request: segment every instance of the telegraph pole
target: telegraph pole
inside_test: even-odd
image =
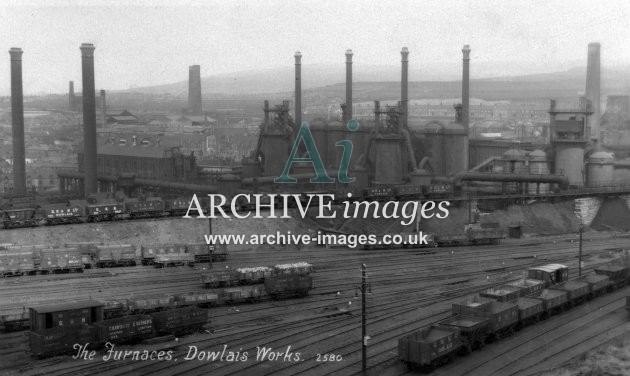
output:
[[[361,286],[362,298],[362,371],[363,375],[366,375],[367,369],[367,344],[368,338],[366,334],[366,295],[368,286],[367,282],[366,271],[366,265],[362,263],[362,269],[361,267],[362,275],[362,282]]]
[[[584,225],[580,223],[579,230],[579,247],[578,266],[578,275],[581,276],[582,266],[582,247],[583,235]]]
[[[213,265],[212,261],[212,257],[213,249],[215,245],[213,244],[208,244],[208,258],[209,256],[208,265],[208,269],[212,269]],[[210,216],[208,216],[209,234],[210,237],[212,234],[212,220]]]

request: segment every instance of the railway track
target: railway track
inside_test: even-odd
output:
[[[180,339],[178,343],[160,345],[165,348],[180,348],[197,343],[199,348],[212,348],[223,341],[232,347],[243,346],[251,348],[268,342],[277,347],[293,344],[311,352],[321,346],[345,354],[343,363],[318,365],[310,359],[292,366],[284,364],[251,363],[211,364],[193,361],[165,365],[137,363],[101,366],[93,363],[76,365],[66,357],[52,363],[60,374],[98,373],[108,368],[108,374],[124,374],[131,369],[136,374],[159,372],[163,374],[192,373],[242,374],[245,369],[259,374],[282,373],[323,374],[330,370],[340,374],[351,374],[355,372],[360,348],[356,340],[360,335],[357,316],[341,315],[330,317],[322,309],[352,300],[358,280],[358,266],[362,261],[368,264],[373,296],[370,300],[370,328],[374,328],[370,345],[370,366],[378,368],[392,359],[392,347],[384,336],[397,330],[404,332],[426,325],[448,311],[450,302],[479,289],[486,284],[501,283],[511,270],[525,269],[526,265],[554,260],[574,263],[576,244],[559,241],[549,245],[534,244],[525,246],[459,247],[453,255],[446,249],[438,248],[435,253],[428,254],[422,250],[391,250],[373,251],[351,250],[288,250],[256,255],[252,252],[235,253],[230,261],[234,265],[252,266],[251,259],[270,264],[276,261],[287,261],[287,257],[313,263],[317,269],[312,296],[298,301],[269,302],[212,309],[212,318],[217,330],[212,334],[204,333]],[[177,283],[159,291],[169,293],[188,288],[202,289],[199,280],[186,275],[189,271],[170,270],[168,274],[155,273],[166,281],[181,278]],[[601,239],[586,243],[584,251],[604,256],[618,248],[630,246],[630,239]],[[139,267],[121,272],[117,277],[122,277],[118,288],[128,293],[132,291],[146,292],[147,288],[139,285],[147,278],[138,276]],[[52,371],[50,364],[46,360],[31,363],[33,368],[27,374],[43,368]],[[506,260],[506,264],[497,269],[488,263],[498,258]],[[382,346],[384,356],[371,352]],[[288,320],[279,321],[282,314],[290,316]],[[162,279],[154,279],[155,285],[161,285]],[[454,282],[445,288],[442,282]],[[442,269],[431,277],[429,272]],[[379,356],[385,357],[384,364],[379,361]],[[446,271],[446,267],[453,267],[453,272]],[[530,257],[534,250],[538,258]],[[339,348],[334,347],[335,342],[340,342]],[[0,291],[0,301],[5,294]]]

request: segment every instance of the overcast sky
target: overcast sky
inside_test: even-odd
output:
[[[587,43],[594,41],[602,43],[602,66],[630,65],[630,2],[626,0],[612,1],[551,0],[406,1],[395,0],[369,1],[302,1],[296,0],[230,1],[73,1],[5,0],[0,7],[0,31],[6,55],[0,62],[0,94],[7,94],[10,86],[9,47],[23,48],[24,93],[59,93],[67,91],[67,81],[72,80],[80,86],[80,43],[95,43],[96,87],[111,90],[188,80],[188,65],[200,64],[202,76],[239,71],[293,65],[293,52],[301,50],[304,64],[323,63],[343,64],[346,48],[354,49],[354,64],[399,66],[401,46],[407,46],[410,51],[410,65],[419,68],[454,64],[459,70],[462,44],[471,44],[474,67],[484,66],[505,67],[505,73],[531,73],[555,71],[586,64]]]

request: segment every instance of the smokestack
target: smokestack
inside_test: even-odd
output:
[[[269,124],[269,114],[270,110],[269,109],[269,102],[270,101],[266,100],[264,102],[264,132],[266,133],[268,132]]]
[[[294,56],[295,58],[295,121],[298,126],[300,126],[302,122],[301,84],[301,60],[302,56],[300,51],[296,51]]]
[[[352,90],[352,60],[353,54],[352,50],[348,49],[345,54],[346,56],[346,91],[345,114],[344,125],[353,118],[353,113]]]
[[[74,94],[74,83],[73,81],[69,81],[69,100],[68,107],[69,111],[73,111],[75,110],[74,103],[75,99]]]
[[[374,116],[375,128],[377,131],[380,130],[380,101],[374,101]]]
[[[107,123],[106,104],[106,91],[104,90],[100,90],[101,101],[102,121],[102,127],[105,128]]]
[[[464,45],[462,50],[463,56],[463,64],[462,87],[462,124],[467,134],[469,134],[469,72],[470,54],[471,50],[469,45]]]
[[[200,72],[200,65],[193,65],[189,67],[189,82],[188,105],[189,111],[194,115],[198,116],[202,115],[203,110],[202,109],[201,83]]]
[[[84,192],[85,196],[97,192],[97,154],[96,131],[96,109],[94,67],[94,52],[95,48],[93,44],[83,43],[80,47],[82,58],[82,85],[84,136],[84,167],[85,171]]]
[[[601,47],[599,43],[589,43],[588,47],[587,70],[585,95],[587,100],[591,100],[592,109],[593,113],[590,118],[591,130],[591,137],[599,141],[599,128],[601,113],[600,107],[601,103],[600,96],[600,49]]]
[[[22,57],[23,51],[19,48],[11,48],[9,52],[11,64],[11,98],[13,158],[13,179],[14,193],[19,194],[26,194],[25,152],[24,121],[23,96],[22,71]]]
[[[407,127],[408,114],[407,110],[408,106],[408,58],[409,52],[407,47],[403,47],[401,51],[402,61],[401,88],[401,110],[402,114],[401,118],[403,127]]]

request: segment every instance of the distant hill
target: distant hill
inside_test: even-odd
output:
[[[471,79],[471,96],[488,100],[499,99],[576,97],[583,92],[586,78],[586,67],[577,67],[565,71],[524,75],[502,76],[492,76],[492,72],[486,72],[486,78]],[[294,68],[290,66],[272,69],[239,72],[206,77],[202,77],[202,91],[204,95],[255,95],[293,92]],[[391,99],[399,97],[400,68],[395,66],[364,66],[356,65],[353,72],[354,89],[357,100]],[[458,97],[461,92],[461,87],[459,67],[427,69],[410,69],[410,98],[439,98]],[[334,65],[327,64],[302,66],[302,86],[306,93],[328,97],[344,96],[345,64]],[[630,66],[602,68],[602,88],[604,95],[623,93],[630,94]],[[181,81],[164,85],[135,88],[129,91],[150,94],[168,94],[187,97],[188,81]],[[478,72],[476,76],[483,76],[483,72]]]

